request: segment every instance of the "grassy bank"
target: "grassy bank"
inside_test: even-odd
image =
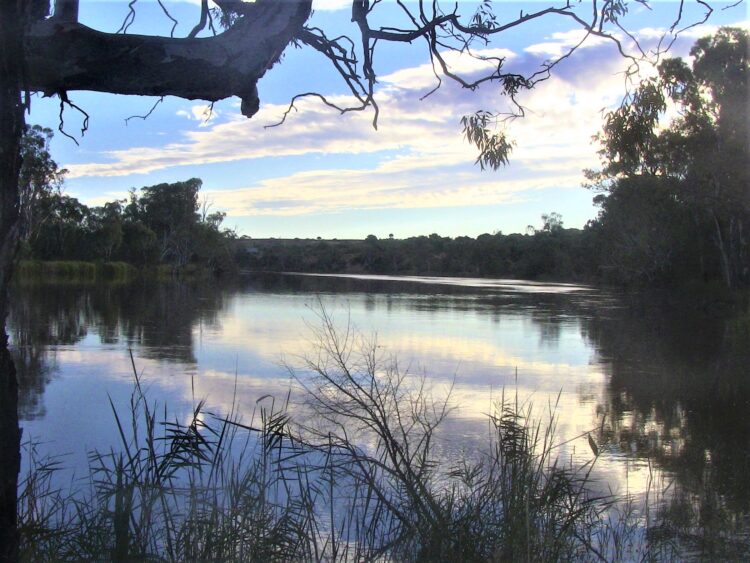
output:
[[[19,506],[22,561],[72,560],[157,561],[564,561],[679,560],[689,556],[711,560],[741,559],[748,555],[748,544],[717,520],[694,514],[695,500],[654,479],[652,497],[643,502],[595,495],[590,477],[599,454],[595,428],[589,438],[593,444],[590,461],[579,466],[559,459],[553,406],[545,423],[537,422],[530,406],[519,405],[513,396],[500,399],[489,417],[487,440],[479,449],[447,464],[439,441],[451,408],[450,396],[434,398],[424,379],[405,373],[377,344],[337,330],[324,313],[317,336],[317,353],[290,370],[315,417],[304,421],[269,399],[259,400],[255,413],[212,415],[199,402],[187,420],[167,415],[166,409],[151,402],[142,388],[134,365],[135,388],[127,412],[113,410],[113,422],[122,441],[110,450],[91,452],[89,473],[68,489],[55,488],[56,460],[35,459],[30,445],[31,467],[21,484]]]

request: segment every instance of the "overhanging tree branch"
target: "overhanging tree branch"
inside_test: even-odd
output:
[[[249,117],[257,112],[259,104],[256,83],[278,59],[289,42],[309,17],[311,0],[289,0],[282,2],[260,0],[245,7],[245,15],[223,33],[210,38],[178,38],[102,33],[75,22],[58,21],[52,18],[35,22],[25,37],[26,65],[26,89],[52,95],[71,90],[85,90],[123,94],[163,96],[172,95],[188,99],[218,100],[236,95],[242,99],[242,113]]]
[[[310,14],[311,0],[259,0],[250,3],[239,0],[212,0],[215,8],[209,9],[208,0],[201,1],[200,19],[187,38],[108,34],[89,29],[68,16],[37,21],[26,36],[27,88],[50,94],[79,89],[128,94],[178,97],[214,101],[236,95],[243,99],[242,112],[249,117],[258,110],[257,80],[274,64],[290,41],[309,46],[323,54],[342,78],[353,98],[352,105],[338,106],[321,93],[317,96],[339,111],[359,111],[372,106],[374,113],[373,125],[377,126],[378,108],[375,93],[377,79],[375,56],[377,43],[411,43],[420,39],[426,42],[439,88],[443,77],[471,90],[485,83],[496,83],[522,116],[515,95],[548,78],[551,70],[592,36],[609,40],[623,56],[635,62],[647,58],[636,37],[621,24],[630,4],[628,0],[591,0],[579,2],[551,0],[546,6],[508,18],[503,12],[504,21],[494,13],[491,0],[484,0],[473,14],[462,18],[455,4],[445,13],[439,1],[407,3],[395,0],[406,24],[374,26],[376,8],[384,4],[378,0],[353,0],[351,17],[359,36],[356,41],[344,35],[330,39],[321,29],[304,25]],[[471,49],[476,40],[485,45],[493,38],[543,19],[564,18],[581,31],[583,39],[562,54],[525,73],[507,71],[502,57],[487,57]],[[460,73],[445,58],[451,52],[492,63],[484,73]],[[212,38],[197,38],[210,20],[213,10],[226,30]],[[683,21],[686,0],[680,0],[670,33],[674,36],[677,24]],[[56,0],[61,15],[78,1]],[[706,18],[711,8],[704,0],[693,0],[707,9]],[[294,96],[288,110],[305,94]],[[631,0],[647,7],[647,0]]]

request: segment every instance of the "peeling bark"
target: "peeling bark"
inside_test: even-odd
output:
[[[237,96],[242,99],[242,113],[250,118],[259,109],[257,82],[276,61],[310,15],[311,0],[288,0],[279,2],[260,0],[254,4],[248,4],[247,13],[230,28],[217,36],[205,38],[181,38],[103,33],[74,22],[51,18],[36,22],[25,36],[25,49],[27,71],[25,86],[28,91],[38,91],[51,95],[72,90],[86,90],[130,95],[173,96],[211,101]]]

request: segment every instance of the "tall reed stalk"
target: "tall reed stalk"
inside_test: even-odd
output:
[[[534,422],[530,405],[519,405],[516,398],[500,398],[490,419],[488,442],[478,455],[448,462],[440,454],[441,425],[450,414],[450,394],[436,400],[424,377],[414,377],[383,353],[376,341],[364,339],[350,330],[337,331],[330,316],[322,311],[316,335],[317,353],[290,370],[305,392],[308,416],[293,422],[287,409],[289,398],[279,405],[266,396],[243,418],[234,404],[225,416],[211,415],[199,401],[185,423],[169,417],[167,409],[149,401],[133,361],[134,387],[127,413],[121,413],[110,400],[120,444],[108,451],[92,451],[87,479],[63,490],[52,485],[61,465],[55,460],[39,459],[34,446],[29,444],[30,468],[20,487],[19,512],[22,560],[213,561],[594,561],[679,559],[678,543],[649,532],[633,501],[624,504],[591,493],[590,478],[598,449],[589,463],[576,467],[555,458],[554,405],[550,407],[550,423]]]

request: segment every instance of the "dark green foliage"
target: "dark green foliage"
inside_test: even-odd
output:
[[[144,187],[141,191],[141,197],[135,201],[135,219],[141,222],[155,233],[159,257],[159,261],[183,266],[189,262],[192,255],[193,243],[191,236],[194,225],[198,223],[198,193],[202,183],[199,179],[194,178],[187,181]]]
[[[748,99],[749,49],[748,33],[740,29],[722,28],[714,36],[700,39],[691,50],[692,68],[680,59],[667,59],[660,64],[658,77],[644,82],[621,108],[607,115],[601,137],[603,170],[588,175],[596,188],[604,192],[595,199],[602,206],[599,218],[590,226],[601,246],[601,265],[611,281],[645,284],[667,284],[694,279],[706,281],[721,280],[730,289],[750,285],[750,248],[747,233],[750,222],[750,160]],[[675,105],[681,116],[664,126],[664,113],[668,103]]]
[[[40,224],[47,219],[39,205],[40,201],[53,194],[59,193],[66,170],[60,169],[49,153],[49,144],[53,135],[51,130],[37,125],[28,128],[22,139],[21,154],[23,164],[19,176],[19,196],[22,241],[27,241],[35,236]]]
[[[97,254],[101,254],[108,261],[120,248],[123,242],[123,227],[122,206],[120,201],[106,203],[101,207],[95,208],[91,210],[91,221],[92,235],[97,246]]]
[[[676,182],[672,179],[658,176],[646,176],[637,178],[622,178],[606,197],[600,197],[601,212],[599,220],[590,225],[587,235],[596,241],[594,259],[600,268],[600,275],[606,280],[619,283],[652,285],[678,282],[689,279],[703,268],[716,267],[713,253],[704,233],[696,232],[690,212],[673,197]]]
[[[34,260],[107,262],[120,261],[139,266],[166,265],[179,270],[197,264],[216,272],[231,271],[234,267],[228,243],[235,233],[221,227],[225,214],[221,212],[207,213],[208,206],[204,204],[204,214],[199,214],[199,192],[202,182],[195,178],[182,182],[143,187],[140,196],[132,189],[128,200],[107,202],[102,207],[90,207],[60,192],[65,170],[59,170],[48,152],[51,131],[35,126],[28,131],[24,139],[24,167],[21,174],[23,229],[22,258]],[[59,265],[52,269],[66,277]],[[78,273],[82,271],[79,266],[72,266]],[[22,272],[33,273],[27,266]]]
[[[405,239],[378,239],[372,235],[363,241],[349,240],[339,241],[254,239],[238,240],[233,243],[237,263],[242,268],[258,271],[297,271],[301,272],[471,276],[561,280],[593,280],[597,270],[591,256],[591,237],[584,231],[577,229],[563,229],[559,214],[552,213],[546,217],[552,222],[531,234],[523,235],[483,234],[475,239],[470,237],[442,237],[436,234]]]
[[[497,124],[499,117],[485,111],[479,111],[472,115],[464,116],[461,120],[464,136],[469,143],[474,145],[480,150],[475,163],[480,165],[481,169],[489,168],[496,171],[501,167],[507,165],[509,161],[509,157],[514,144],[510,142],[502,131],[494,132],[489,128],[493,124]],[[513,91],[517,90],[508,83],[508,88]]]

